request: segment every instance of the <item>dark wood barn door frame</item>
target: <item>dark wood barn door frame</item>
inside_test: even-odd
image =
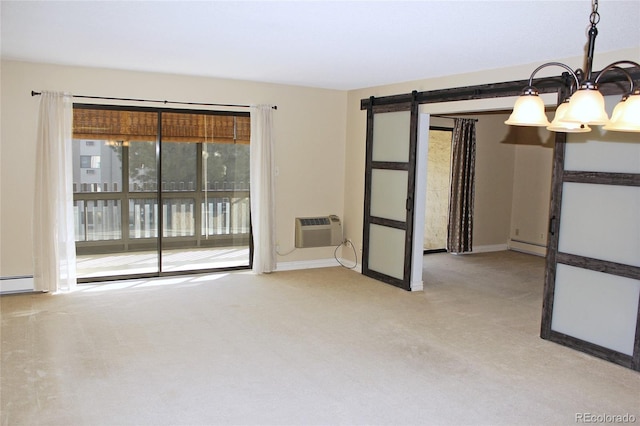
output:
[[[625,265],[558,252],[563,182],[576,182],[631,186],[640,186],[640,174],[600,173],[584,171],[564,171],[566,133],[556,133],[552,182],[552,189],[549,219],[548,239],[541,328],[541,338],[546,339],[636,370],[640,370],[640,300],[638,304],[637,322],[633,355],[631,356],[556,332],[551,329],[557,264],[559,263],[636,279],[640,279],[640,268],[629,265]],[[361,110],[367,110],[373,107],[387,107],[392,109],[394,105],[411,103],[426,104],[468,100],[476,100],[519,96],[523,88],[529,84],[528,80],[515,81],[409,93],[376,98],[372,97],[361,100]],[[561,76],[535,79],[533,83],[540,93],[558,93],[558,105],[570,93],[571,81],[568,72]],[[605,95],[624,94],[628,89],[628,80],[619,73],[610,73],[600,78],[599,89]],[[640,70],[626,69],[634,80],[640,79]]]

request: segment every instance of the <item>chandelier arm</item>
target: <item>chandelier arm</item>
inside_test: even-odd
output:
[[[601,76],[607,72],[613,70],[618,70],[624,73],[626,77],[630,84],[630,89],[629,93],[633,93],[635,88],[633,80],[631,76],[628,71],[622,68],[617,65],[624,64],[630,64],[640,69],[640,64],[629,60],[620,60],[622,61],[617,61],[611,64],[606,67],[601,71],[596,78],[594,83],[597,84]]]
[[[533,87],[533,79],[536,73],[542,69],[549,66],[559,66],[563,68],[569,72],[573,77],[576,83],[576,88],[580,86],[579,80],[575,72],[568,66],[562,63],[558,62],[550,62],[543,64],[536,68],[532,73],[529,79],[528,87],[531,88]]]

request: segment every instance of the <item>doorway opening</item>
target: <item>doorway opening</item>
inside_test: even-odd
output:
[[[423,254],[446,252],[448,225],[451,172],[451,141],[453,132],[453,128],[434,126],[429,126],[429,132],[427,162],[426,205],[430,207],[425,210],[425,218]]]

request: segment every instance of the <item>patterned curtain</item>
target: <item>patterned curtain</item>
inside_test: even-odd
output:
[[[473,216],[474,208],[475,168],[476,134],[475,119],[464,119],[456,118],[454,125],[452,144],[451,191],[449,206],[449,216],[447,246],[447,251],[451,253],[463,253],[472,251]]]

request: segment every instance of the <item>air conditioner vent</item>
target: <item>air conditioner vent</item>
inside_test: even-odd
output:
[[[295,223],[295,247],[300,248],[331,246],[336,246],[342,243],[342,230],[339,216],[331,215],[332,216],[296,218]]]
[[[301,226],[326,225],[330,224],[329,218],[327,217],[318,217],[316,218],[299,218],[300,220]]]

